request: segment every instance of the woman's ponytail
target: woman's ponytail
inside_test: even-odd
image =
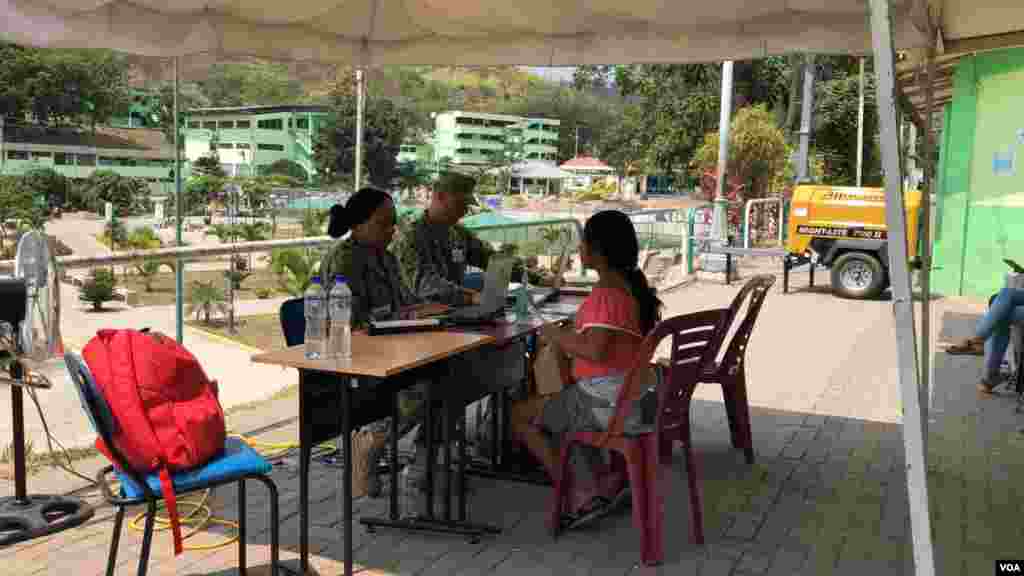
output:
[[[656,294],[656,290],[649,285],[646,276],[640,268],[634,267],[630,270],[625,272],[624,276],[628,283],[632,294],[638,305],[638,314],[641,327],[645,334],[650,332],[660,320],[660,310],[662,303]]]

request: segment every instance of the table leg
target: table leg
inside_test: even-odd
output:
[[[450,415],[451,407],[446,398],[442,408],[442,436],[443,440],[442,445],[443,455],[442,459],[443,467],[445,488],[442,498],[442,503],[444,510],[443,517],[446,522],[451,520],[451,496],[452,492],[451,465],[451,453],[450,449],[451,441],[451,426],[452,424]]]
[[[459,428],[457,441],[458,443],[458,484],[459,488],[458,493],[458,519],[462,522],[466,521],[467,516],[466,501],[466,468],[465,464],[467,456],[466,443],[466,425],[465,412],[461,411],[458,420]]]
[[[343,490],[343,501],[344,517],[343,521],[344,537],[344,576],[353,576],[353,549],[352,538],[353,520],[352,509],[352,431],[351,408],[351,378],[343,376],[341,390],[341,398],[342,408],[341,412],[342,424],[341,428],[343,439],[344,453]]]
[[[435,446],[434,437],[434,401],[433,394],[434,382],[432,378],[431,381],[425,388],[424,394],[425,400],[425,420],[423,424],[425,426],[426,462],[425,478],[426,482],[426,509],[424,515],[427,519],[433,519],[434,489]]]
[[[302,575],[309,573],[309,485],[310,461],[312,452],[310,422],[306,415],[308,401],[305,396],[309,389],[304,384],[304,371],[299,370],[299,434],[300,438],[299,473],[299,496],[300,502],[299,509],[300,521],[300,567]]]
[[[390,454],[389,471],[391,480],[390,501],[390,519],[397,520],[399,516],[398,499],[399,484],[398,473],[398,446],[399,424],[399,393],[397,390],[392,396],[390,438]]]

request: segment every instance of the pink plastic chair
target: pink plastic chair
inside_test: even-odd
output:
[[[749,405],[747,395],[745,363],[747,346],[765,299],[776,278],[772,275],[759,275],[750,279],[737,294],[729,307],[728,317],[713,346],[714,352],[700,377],[700,383],[720,384],[730,428],[732,446],[743,451],[749,465],[754,461]],[[738,323],[737,328],[719,362],[718,355],[732,325]],[[739,315],[743,302],[749,300],[746,313],[741,320]]]
[[[570,448],[574,443],[612,450],[624,459],[632,492],[633,523],[641,532],[641,560],[646,565],[660,564],[664,558],[663,534],[664,516],[664,501],[661,485],[662,463],[670,464],[673,441],[680,441],[684,446],[690,497],[692,539],[697,544],[704,544],[702,512],[697,475],[697,464],[690,437],[689,408],[693,393],[700,380],[703,368],[713,361],[719,331],[727,328],[729,309],[715,309],[678,316],[661,322],[645,339],[617,399],[617,409],[605,432],[576,432],[568,435],[561,448],[559,472],[560,477],[555,479],[555,500],[552,512],[551,525],[557,538],[560,515],[566,510],[572,483],[569,461]],[[657,345],[669,335],[673,339],[669,365],[664,367],[664,375],[657,389],[658,408],[655,423],[649,431],[627,434],[622,429],[633,403],[627,399],[636,397],[643,379],[637,377],[650,363]],[[616,458],[616,467],[623,463]]]

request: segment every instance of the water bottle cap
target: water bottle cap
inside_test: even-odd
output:
[[[321,284],[321,277],[318,275],[314,275],[311,279],[311,283],[316,284]]]
[[[343,275],[339,274],[335,276],[335,282],[336,284],[343,283],[347,283],[347,277]]]

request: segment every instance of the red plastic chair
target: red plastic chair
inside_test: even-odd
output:
[[[748,398],[747,397],[745,367],[746,348],[765,299],[776,278],[772,275],[761,275],[751,278],[735,296],[728,310],[728,317],[713,346],[715,352],[700,377],[701,383],[716,383],[721,385],[730,428],[732,447],[743,450],[748,464],[754,463],[754,455]],[[720,360],[719,351],[733,324],[737,321],[744,301],[749,299],[747,310]]]
[[[689,409],[692,395],[700,379],[702,368],[712,361],[718,334],[727,325],[728,309],[723,308],[678,316],[661,322],[645,339],[618,395],[616,411],[605,432],[577,432],[567,435],[560,454],[559,478],[555,479],[555,500],[552,512],[551,525],[557,538],[560,515],[567,506],[572,483],[569,459],[571,446],[577,443],[610,450],[622,456],[631,486],[634,524],[641,532],[641,561],[647,565],[660,564],[664,558],[663,534],[664,516],[664,501],[661,486],[662,462],[671,463],[672,442],[678,440],[684,444],[690,497],[692,538],[696,544],[704,544],[702,512],[697,476],[697,465],[690,438]],[[627,399],[636,397],[644,379],[636,377],[649,365],[658,344],[669,335],[672,339],[672,350],[669,365],[664,367],[664,376],[657,390],[658,408],[655,422],[650,431],[637,434],[624,434],[623,427],[632,405]]]

